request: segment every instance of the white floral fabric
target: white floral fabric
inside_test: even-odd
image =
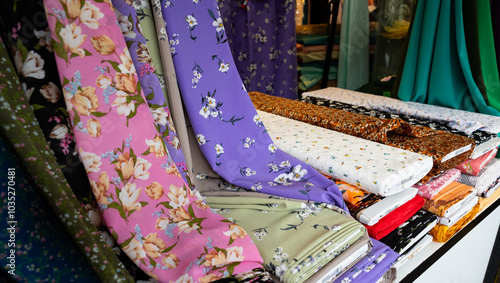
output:
[[[397,148],[384,145],[298,121],[279,116],[266,112],[258,111],[262,121],[278,148],[295,157],[309,164],[324,174],[328,175],[376,194],[387,196],[397,193],[412,186],[424,177],[431,169],[433,165],[432,158]]]

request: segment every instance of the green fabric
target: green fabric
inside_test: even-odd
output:
[[[297,42],[302,44],[305,45],[327,45],[328,39],[328,35],[301,35],[297,36]]]
[[[106,243],[82,210],[79,202],[69,186],[44,138],[43,134],[35,118],[18,78],[15,74],[14,67],[8,56],[4,44],[0,40],[0,133],[3,139],[10,147],[15,149],[14,153],[18,159],[23,161],[21,165],[26,175],[30,180],[39,194],[44,198],[51,207],[68,234],[75,243],[90,265],[97,273],[102,282],[133,282],[133,279],[111,249]]]
[[[315,273],[317,268],[325,265],[362,237],[366,229],[358,222],[352,218],[322,205],[295,201],[270,198],[242,197],[211,197],[206,197],[206,202],[212,209],[247,231],[258,248],[264,261],[264,266],[285,282],[302,282]]]
[[[489,105],[500,111],[500,80],[496,58],[495,45],[494,40],[490,5],[489,0],[478,0],[477,3],[478,27],[478,34],[480,53],[482,71],[484,75],[484,83],[485,83],[488,100]]]
[[[310,52],[306,54],[299,54],[298,56],[302,59],[302,63],[308,63],[318,61],[324,62],[326,58],[326,51],[318,51],[314,52]],[[333,51],[332,53],[331,60],[339,59],[338,58],[339,54],[337,51]]]
[[[315,65],[305,65],[299,68],[300,75],[299,89],[306,90],[312,87],[322,79],[323,67],[313,64]],[[335,80],[337,77],[337,64],[333,65],[330,65],[328,80]],[[307,63],[310,64],[312,63]]]
[[[337,87],[345,89],[354,90],[364,85],[369,82],[369,46],[370,42],[369,31],[369,17],[368,4],[366,1],[352,0],[344,0],[342,8],[342,19],[340,39]]]
[[[167,103],[167,107],[169,107],[169,103],[168,99],[163,66],[158,41],[157,33],[152,11],[151,6],[146,3],[145,5],[136,5],[135,7],[138,17],[140,25],[142,30],[142,34],[147,41],[147,45],[151,59],[153,68],[155,69],[155,73],[158,77],[160,81],[163,93]]]

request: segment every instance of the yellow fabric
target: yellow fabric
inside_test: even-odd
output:
[[[473,209],[452,226],[450,227],[440,224],[436,225],[430,232],[434,239],[434,241],[443,243],[446,242],[466,225],[475,218],[479,211],[479,203],[473,207]]]

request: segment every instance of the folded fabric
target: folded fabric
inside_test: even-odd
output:
[[[494,148],[485,154],[475,159],[469,159],[465,161],[455,168],[459,169],[463,174],[464,174],[476,176],[481,172],[488,162],[492,160],[496,155],[498,150],[498,148]]]
[[[477,192],[476,188],[457,182],[453,182],[445,187],[431,199],[426,199],[423,208],[425,210],[435,214],[441,217],[447,217],[457,210],[466,202],[475,196]]]
[[[362,138],[433,157],[434,161],[434,166],[425,179],[432,177],[445,170],[455,167],[468,158],[474,149],[475,141],[469,138],[442,131],[437,131],[425,127],[413,126],[399,119],[380,119],[336,109],[314,105],[300,101],[276,97],[256,92],[250,92],[249,96],[257,109],[326,128]]]
[[[421,240],[416,243],[404,254],[399,257],[393,265],[392,269],[396,270],[406,263],[407,262],[426,247],[432,242],[433,238],[431,235],[425,235]]]
[[[319,269],[336,258],[340,253],[352,251],[346,250],[363,236],[366,230],[361,224],[348,216],[327,208],[322,205],[274,198],[232,197],[222,197],[210,196],[206,198],[206,203],[216,212],[231,220],[228,224],[231,230],[227,232],[235,239],[241,236],[247,230],[253,241],[257,246],[264,261],[265,268],[284,282],[302,282],[310,277]],[[331,275],[339,271],[331,270]]]
[[[436,225],[430,232],[430,236],[431,234],[436,242],[446,242],[466,225],[471,221],[472,221],[479,211],[479,204],[476,204],[471,211],[450,227],[440,224]]]
[[[326,51],[314,51],[312,52],[305,53],[301,54],[298,54],[298,58],[304,63],[308,63],[318,61],[324,62],[326,58]],[[339,51],[334,49],[331,55],[331,60],[338,60],[339,55]]]
[[[322,173],[356,186],[372,193],[387,196],[401,191],[411,186],[427,175],[433,166],[432,158],[409,151],[385,145],[320,127],[262,111],[258,111],[259,116],[277,147],[283,151],[307,163]]]
[[[371,194],[365,190],[358,188],[340,180],[334,180],[337,186],[338,186],[342,193],[344,199],[347,203],[351,204],[355,204],[362,200]]]
[[[389,111],[389,112],[405,114],[411,116],[443,122],[454,128],[462,131],[466,133],[471,133],[478,130],[494,133],[500,133],[500,117],[454,109],[432,105],[414,102],[405,102],[398,99],[364,93],[331,87],[327,88],[303,93],[301,97],[310,96],[323,97],[355,105],[364,106],[370,108]]]
[[[500,138],[493,138],[489,140],[476,146],[473,152],[470,157],[470,159],[475,159],[491,150],[500,146]],[[479,131],[475,131],[478,132],[482,133],[486,133],[489,134],[487,132]]]
[[[478,196],[474,196],[474,197],[467,201],[456,211],[447,217],[440,217],[439,221],[439,225],[440,224],[450,227],[454,225],[457,222],[469,212],[471,211],[476,204],[478,204],[479,197]]]
[[[478,202],[480,206],[479,211],[481,212],[485,210],[487,208],[493,203],[500,198],[500,188],[499,190],[497,186],[497,189],[492,192],[490,196],[486,198],[484,197],[479,197],[479,201]]]
[[[395,252],[385,244],[374,239],[371,239],[373,247],[369,254],[341,276],[336,279],[333,283],[344,283],[348,282],[352,283],[361,282],[374,282],[383,276],[391,267],[393,263],[399,256],[399,254]]]
[[[367,229],[369,235],[377,240],[381,239],[393,231],[414,215],[417,211],[421,209],[425,202],[423,198],[417,195],[411,200],[396,209],[381,219],[379,222],[372,226],[364,225]]]
[[[417,194],[418,189],[412,188],[408,188],[396,194],[386,197],[374,204],[356,213],[355,218],[363,224],[370,225],[374,225],[382,218],[395,209],[399,207],[414,198]]]
[[[486,197],[490,196],[497,187],[497,184],[500,177],[500,159],[494,158],[489,162],[488,162],[481,172],[476,176],[462,174],[458,180],[458,182],[474,187],[477,190],[478,196]]]
[[[383,199],[384,197],[381,196],[376,194],[370,194],[370,195],[355,204],[351,204],[347,203],[347,206],[351,215],[355,218],[358,213],[371,206],[374,205]]]
[[[446,131],[451,133],[468,137],[475,140],[475,149],[473,153],[475,153],[478,146],[492,139],[497,137],[497,135],[493,133],[489,133],[482,131],[475,131],[469,134],[463,132],[453,128],[446,124],[437,121],[433,121],[417,117],[413,117],[405,114],[393,113],[387,111],[368,108],[363,106],[357,106],[342,102],[320,97],[307,96],[300,101],[330,108],[339,109],[353,113],[384,119],[400,119],[412,125],[426,127],[436,130]]]
[[[418,188],[418,195],[419,195],[427,199],[431,199],[444,188],[459,178],[461,173],[458,169],[453,168],[446,171],[432,178],[425,183],[418,183],[412,187]]]
[[[419,211],[393,231],[383,238],[379,240],[387,245],[397,253],[402,254],[416,242],[424,237],[437,223],[438,217],[431,213],[423,210],[419,210]]]

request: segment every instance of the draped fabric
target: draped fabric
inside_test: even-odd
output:
[[[426,179],[434,176],[443,171],[454,167],[467,159],[474,149],[474,141],[468,138],[442,131],[433,130],[425,127],[413,126],[399,119],[381,119],[310,104],[299,101],[275,97],[251,91],[250,96],[257,109],[326,128],[396,147],[433,157],[434,161],[434,168],[427,174]]]
[[[442,243],[446,242],[450,239],[467,224],[474,219],[474,217],[478,214],[479,210],[479,204],[476,204],[471,211],[464,216],[460,220],[450,227],[440,224],[436,225],[430,232],[430,235],[433,236],[434,241]]]
[[[475,196],[477,191],[474,187],[468,186],[457,182],[453,182],[447,186],[439,192],[431,199],[426,200],[424,205],[422,209],[430,212],[442,217],[446,217],[450,215],[454,212],[468,200],[469,200]]]
[[[50,208],[31,185],[4,142],[0,139],[0,169],[4,172],[0,177],[2,201],[0,205],[0,216],[3,221],[0,225],[1,230],[8,233],[9,237],[4,239],[5,248],[0,255],[4,263],[3,267],[13,279],[19,282],[34,282],[42,278],[49,281],[62,282],[99,282],[97,275],[93,271],[75,245],[64,231],[64,229],[52,213]]]
[[[366,1],[344,0],[342,6],[342,21],[340,35],[338,72],[337,81],[337,86],[341,88],[354,90],[369,82],[369,15],[368,4]]]
[[[295,120],[265,112],[258,111],[259,115],[267,130],[277,146],[282,150],[301,160],[306,162],[323,173],[373,193],[385,196],[392,195],[410,187],[424,177],[433,168],[432,158],[401,149],[377,143]]]
[[[385,274],[390,268],[399,255],[386,245],[372,238],[373,247],[369,254],[360,261],[353,267],[343,274],[333,282],[338,283],[351,282],[349,283],[364,282],[375,282]]]
[[[398,99],[375,95],[359,92],[330,87],[325,89],[302,93],[303,97],[309,96],[322,97],[354,105],[363,106],[368,108],[387,111],[393,113],[398,113],[430,120],[439,121],[466,133],[471,133],[478,130],[494,133],[500,133],[500,117],[492,115],[471,112],[433,105],[408,101],[402,101]]]
[[[162,14],[165,20],[169,40],[176,43],[170,47],[181,94],[200,148],[213,170],[231,184],[250,190],[298,199],[304,199],[332,204],[345,208],[344,202],[337,186],[314,169],[279,150],[268,135],[248,96],[234,64],[225,33],[215,0],[198,2],[182,1],[162,1]]]
[[[457,181],[461,174],[459,170],[455,168],[446,171],[436,176],[425,183],[417,183],[414,187],[418,189],[418,194],[426,199],[431,199],[438,193],[443,189],[452,183],[452,182]]]
[[[94,220],[100,220],[96,210],[90,211],[87,216],[78,200],[73,193],[59,167],[56,160],[47,143],[31,109],[20,82],[14,72],[14,67],[8,59],[7,52],[2,42],[0,46],[0,69],[3,73],[0,77],[0,120],[2,139],[9,145],[20,162],[20,166],[25,170],[25,175],[38,193],[45,199],[70,237],[93,270],[98,271],[99,280],[110,282],[133,282],[133,279],[108,245],[108,241],[103,239],[89,218],[90,217]]]
[[[412,25],[412,29],[398,92],[398,97],[403,100],[425,103],[492,115],[500,116],[500,112],[492,106],[487,105],[473,78],[466,48],[462,6],[462,1],[440,0],[442,1],[421,1],[417,3],[416,14]]]
[[[344,252],[351,254],[353,250],[348,248],[362,237],[366,230],[360,223],[349,217],[327,208],[319,204],[308,203],[278,199],[243,197],[207,197],[206,201],[216,212],[233,221],[231,225],[245,229],[256,244],[264,260],[264,266],[283,282],[302,282],[308,279],[317,271]],[[330,272],[335,273],[338,268],[330,268]],[[233,237],[240,236],[236,233]],[[336,264],[341,264],[340,260]]]
[[[297,58],[295,26],[295,0],[266,1],[220,0],[218,4],[221,15],[221,22],[224,26],[226,33],[221,33],[221,42],[228,41],[233,55],[236,67],[246,88],[253,91],[258,91],[272,95],[293,99],[297,99]]]
[[[54,46],[62,48],[67,52],[56,52],[56,60],[65,98],[81,156],[91,184],[106,223],[122,249],[138,266],[155,279],[163,282],[173,280],[215,280],[222,277],[230,277],[261,267],[262,260],[255,246],[247,235],[237,239],[229,238],[231,228],[224,218],[210,211],[197,192],[190,189],[177,170],[168,173],[164,167],[168,159],[165,151],[156,151],[156,139],[159,135],[145,97],[129,52],[112,5],[104,2],[88,1],[84,5],[47,0],[45,3]],[[159,139],[159,148],[164,149],[163,140]],[[105,91],[109,86],[113,87],[113,91]]]

